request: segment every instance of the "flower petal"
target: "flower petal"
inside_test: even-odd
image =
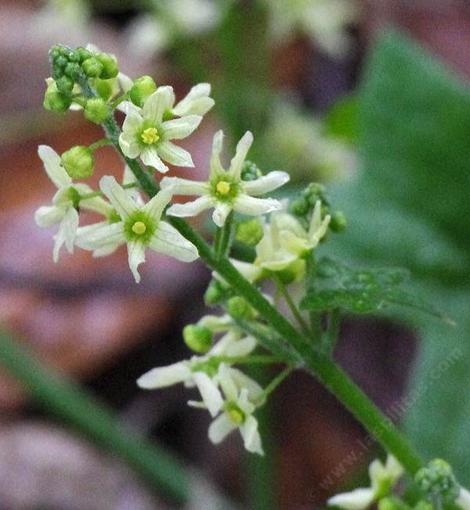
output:
[[[230,172],[234,177],[239,178],[240,176],[242,167],[249,149],[253,142],[253,136],[251,132],[247,131],[240,140],[237,145],[235,155],[232,159],[230,165]]]
[[[122,126],[122,131],[127,135],[131,135],[136,136],[141,127],[143,123],[143,119],[137,109],[130,109],[128,114],[126,116]]]
[[[71,184],[72,180],[61,164],[61,157],[50,147],[46,145],[40,145],[38,148],[38,154],[42,161],[45,169],[48,176],[57,188],[65,187]]]
[[[133,85],[133,81],[130,77],[125,74],[119,71],[118,75],[118,79],[120,86],[123,91],[123,92],[127,92],[131,89]]]
[[[241,357],[246,356],[252,352],[257,346],[257,342],[255,338],[251,336],[247,336],[243,338],[232,342],[226,346],[225,355],[232,357]]]
[[[229,419],[225,413],[223,413],[217,418],[213,421],[209,427],[208,436],[211,442],[215,444],[218,444],[223,441],[226,437],[230,433],[237,428],[235,424],[231,421]]]
[[[250,406],[252,401],[256,401],[260,399],[263,395],[263,389],[255,380],[248,376],[240,370],[236,368],[230,368],[230,374],[232,379],[237,386],[239,388],[243,389],[250,401]],[[252,349],[256,346],[256,339],[255,341],[255,345]],[[242,342],[241,340],[238,342]]]
[[[111,176],[105,176],[101,178],[99,185],[102,191],[107,197],[122,219],[126,219],[138,210],[137,206],[122,187],[117,182],[115,178]]]
[[[204,372],[193,372],[193,379],[201,395],[203,401],[212,417],[215,417],[223,407],[223,400],[219,390],[213,380]]]
[[[286,172],[280,171],[273,171],[255,180],[251,181],[243,181],[243,188],[246,194],[254,196],[260,195],[274,190],[280,187],[289,181],[290,177]]]
[[[174,119],[162,123],[162,135],[164,140],[179,139],[183,139],[189,136],[199,125],[202,119],[202,116],[196,115],[188,115],[183,117]]]
[[[262,276],[263,270],[259,266],[254,264],[236,260],[231,259],[232,263],[245,279],[252,283],[258,280]]]
[[[176,166],[185,167],[194,167],[194,164],[192,160],[191,154],[187,151],[183,149],[168,141],[163,141],[158,146],[158,152],[162,159],[171,164]]]
[[[177,259],[184,262],[191,262],[197,259],[199,255],[196,247],[191,242],[186,239],[173,227],[164,221],[160,221],[156,230],[150,241],[149,247],[154,250]]]
[[[42,206],[36,210],[35,215],[35,221],[38,226],[42,228],[46,228],[55,224],[59,223],[63,218],[67,210],[67,208],[63,206]]]
[[[192,376],[191,371],[187,364],[183,362],[179,362],[168,366],[154,368],[141,376],[137,381],[138,386],[144,389],[154,389],[166,387],[179,383],[185,382],[189,378]]]
[[[128,260],[129,266],[132,272],[135,279],[136,283],[139,283],[141,279],[140,275],[138,271],[138,266],[144,262],[145,262],[145,246],[142,242],[138,241],[132,241],[127,243],[128,253]]]
[[[159,154],[159,150],[155,147],[149,146],[144,149],[140,155],[142,160],[145,165],[152,167],[162,173],[166,173],[169,169],[163,162],[160,158]]]
[[[53,258],[54,262],[58,262],[60,249],[64,243],[69,253],[73,253],[74,242],[79,222],[79,216],[77,211],[72,207],[68,209],[61,222],[57,233],[54,237],[54,241]]]
[[[374,491],[369,488],[359,488],[350,492],[339,494],[329,498],[327,502],[329,506],[336,506],[348,510],[363,510],[369,507],[372,503],[374,499]]]
[[[256,216],[265,214],[282,209],[282,203],[278,200],[270,198],[264,198],[264,199],[252,197],[241,192],[236,198],[233,205],[234,210],[243,214]]]
[[[227,400],[236,401],[238,396],[238,389],[236,384],[232,377],[232,370],[224,363],[220,363],[217,375],[217,379]]]
[[[119,145],[125,156],[129,158],[134,159],[138,157],[141,151],[141,147],[137,141],[135,133],[128,133],[122,132],[119,138]]]
[[[188,217],[195,216],[205,210],[214,206],[214,201],[212,197],[208,195],[204,195],[193,201],[182,204],[174,204],[167,209],[166,214],[179,217]]]
[[[227,218],[232,209],[231,205],[230,205],[226,203],[220,203],[219,201],[215,207],[214,211],[212,215],[212,218],[214,222],[218,227],[222,227],[224,225]]]
[[[209,187],[206,182],[194,181],[187,179],[180,178],[176,177],[165,177],[161,180],[160,185],[162,189],[170,189],[174,195],[206,195],[209,191]]]
[[[143,206],[141,210],[151,217],[154,221],[159,222],[162,215],[163,211],[172,198],[172,194],[170,190],[161,190],[148,202]]]
[[[214,104],[214,100],[209,97],[211,90],[210,84],[206,83],[201,83],[191,88],[188,94],[173,108],[173,114],[179,116],[183,116],[191,114],[202,115],[206,114],[211,109]]]
[[[216,132],[213,138],[212,149],[210,163],[210,171],[211,175],[220,173],[225,171],[222,166],[220,159],[220,155],[222,151],[223,145],[223,139],[224,135],[222,130],[218,130],[220,131]]]
[[[461,487],[458,498],[457,497],[456,503],[464,510],[470,510],[470,492],[466,489],[462,487]]]
[[[160,125],[164,114],[168,110],[172,109],[175,99],[173,88],[170,86],[161,86],[145,100],[142,110],[143,117],[145,120],[149,120],[157,125]]]
[[[244,443],[245,449],[250,452],[259,454],[264,455],[261,443],[261,438],[258,429],[258,423],[254,416],[248,416],[243,424],[241,425],[240,430]]]
[[[90,250],[99,250],[106,247],[115,246],[116,248],[125,242],[125,236],[123,223],[121,222],[110,224],[106,222],[101,222],[99,223],[79,228],[76,234],[75,244],[83,249]]]

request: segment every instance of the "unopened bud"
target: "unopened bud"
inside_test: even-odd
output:
[[[387,497],[383,498],[379,501],[377,506],[379,510],[407,510],[409,507],[403,502],[399,499],[395,497]]]
[[[264,235],[263,228],[261,222],[256,218],[243,221],[237,224],[235,238],[238,241],[246,245],[251,246],[256,246],[260,242]]]
[[[61,159],[62,164],[69,176],[76,179],[80,179],[87,178],[93,175],[94,167],[94,159],[92,151],[87,146],[75,146],[62,154]]]
[[[100,97],[106,101],[110,99],[112,97],[113,93],[113,85],[112,80],[108,80],[96,79],[94,85],[96,91]]]
[[[115,57],[107,53],[101,53],[96,55],[96,59],[102,64],[102,68],[101,72],[99,76],[102,79],[109,79],[114,78],[118,75],[119,71],[117,61]]]
[[[71,104],[71,98],[67,95],[65,95],[58,91],[55,83],[50,84],[45,93],[43,104],[44,108],[47,110],[59,113],[62,113],[67,111]]]
[[[88,50],[82,47],[78,47],[76,51],[79,57],[80,64],[81,63],[90,58],[92,58],[93,54]]]
[[[72,62],[67,64],[64,70],[64,74],[68,77],[74,81],[77,81],[82,71],[81,66],[76,62]]]
[[[183,330],[183,337],[186,345],[193,351],[197,353],[203,354],[209,351],[212,346],[213,338],[213,334],[209,329],[202,326],[194,325],[187,325]]]
[[[86,119],[97,124],[101,124],[109,117],[110,111],[109,107],[103,99],[99,98],[94,98],[87,100],[84,110],[84,114]]]
[[[347,219],[345,215],[342,211],[336,211],[332,216],[329,224],[329,228],[334,232],[341,232],[345,230],[347,226]]]
[[[253,309],[248,303],[245,299],[238,296],[234,296],[228,300],[227,305],[227,309],[230,315],[236,319],[244,319],[249,320],[254,318],[255,314]]]
[[[142,107],[145,100],[148,97],[154,92],[156,91],[157,87],[155,82],[152,77],[145,75],[135,80],[132,87],[129,92],[129,96],[132,102],[137,106]]]
[[[57,80],[56,79],[56,84],[58,91],[66,95],[71,95],[74,84],[74,80],[69,77],[64,75]]]
[[[456,480],[451,467],[448,463],[441,459],[434,459],[427,466],[419,470],[415,476],[415,481],[428,500],[432,501],[439,500],[444,504],[449,504],[454,502],[460,493],[460,487]]]
[[[204,300],[206,305],[211,306],[221,303],[225,299],[227,295],[227,290],[219,280],[213,279],[210,283],[204,295]]]
[[[92,78],[99,77],[103,69],[103,65],[96,57],[92,57],[85,60],[81,65],[82,68],[87,77]]]
[[[261,171],[257,166],[256,164],[250,161],[245,161],[243,164],[241,172],[241,179],[245,181],[250,181],[255,180],[262,176],[263,175]]]
[[[308,202],[305,198],[301,197],[296,199],[290,203],[289,208],[290,212],[296,216],[305,216],[309,211],[310,206]]]

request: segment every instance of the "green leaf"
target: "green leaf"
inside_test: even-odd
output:
[[[319,261],[317,268],[305,297],[301,303],[301,308],[316,311],[331,311],[336,309],[355,314],[364,314],[377,312],[395,305],[400,305],[418,309],[441,318],[443,316],[419,298],[406,291],[402,286],[408,275],[406,271],[399,269],[380,268],[368,269],[360,269],[352,268],[340,261],[325,257]]]
[[[354,183],[336,190],[335,200],[343,206],[349,221],[349,228],[333,245],[335,253],[352,260],[378,265],[399,265],[407,268],[420,283],[415,292],[441,308],[450,311],[457,324],[454,329],[443,323],[432,323],[414,318],[422,339],[417,368],[403,410],[408,416],[406,425],[412,438],[425,458],[443,457],[452,464],[461,483],[470,485],[470,436],[468,432],[470,421],[470,322],[468,311],[470,296],[470,91],[463,83],[417,45],[397,33],[389,33],[380,40],[367,65],[359,99],[359,148],[363,166]]]
[[[328,112],[324,119],[325,132],[327,134],[351,144],[357,144],[359,132],[358,118],[359,102],[357,96],[345,96],[336,102]]]

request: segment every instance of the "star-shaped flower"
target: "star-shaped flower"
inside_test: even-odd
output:
[[[164,161],[177,166],[190,167],[194,166],[191,156],[188,152],[170,141],[183,139],[190,135],[199,125],[202,119],[202,115],[187,115],[177,118],[172,118],[171,111],[175,101],[175,97],[172,87],[164,86],[159,88],[146,99],[141,110],[134,108],[129,108],[122,128],[122,132],[119,138],[119,142],[121,149],[126,156],[133,159],[140,156],[143,163],[154,168],[163,173],[168,172],[168,167],[162,162]],[[170,120],[165,119],[170,111]]]
[[[54,238],[53,261],[58,262],[60,250],[64,243],[69,253],[73,253],[74,244],[79,222],[78,207],[94,211],[105,215],[109,214],[111,208],[107,202],[100,197],[94,197],[82,199],[81,197],[94,192],[91,187],[82,183],[74,183],[62,165],[61,158],[50,146],[40,145],[38,149],[38,155],[42,159],[47,175],[58,189],[52,200],[52,206],[42,206],[35,213],[35,220],[38,226],[45,228],[59,223],[59,229]]]
[[[175,195],[198,195],[199,199],[183,204],[174,204],[168,209],[167,214],[182,217],[194,216],[206,209],[214,208],[213,221],[219,227],[223,226],[229,213],[233,210],[243,214],[255,216],[265,214],[281,208],[281,202],[270,198],[255,198],[281,186],[289,180],[288,173],[280,171],[273,171],[254,180],[244,181],[241,174],[243,165],[248,151],[253,141],[253,135],[248,131],[238,143],[235,155],[231,162],[228,170],[223,169],[220,159],[222,148],[223,132],[219,131],[214,135],[210,169],[209,180],[205,182],[200,182],[174,177],[169,178],[165,177],[161,182],[162,189],[171,189]]]
[[[114,177],[106,176],[100,180],[100,189],[109,200],[119,216],[119,220],[113,223],[103,224],[93,229],[79,229],[77,236],[77,245],[85,249],[110,251],[123,244],[127,244],[129,265],[137,283],[141,281],[138,271],[138,266],[145,261],[145,250],[148,248],[185,262],[192,262],[199,256],[196,247],[182,236],[176,229],[166,222],[161,220],[162,212],[171,199],[171,193],[167,191],[161,191],[144,205],[139,205],[116,181]]]

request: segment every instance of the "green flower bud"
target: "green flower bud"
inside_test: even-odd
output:
[[[296,216],[302,217],[308,214],[310,207],[310,206],[307,200],[303,197],[299,197],[290,203],[289,207],[289,211]]]
[[[183,337],[186,345],[194,352],[202,354],[207,353],[212,346],[213,340],[213,334],[209,329],[202,326],[194,325],[187,325],[183,330]]]
[[[246,245],[251,246],[256,246],[262,239],[264,234],[262,225],[258,218],[253,218],[248,220],[242,221],[238,223],[236,228],[235,239],[240,242]]]
[[[115,57],[107,53],[101,53],[95,57],[102,65],[103,67],[99,76],[102,79],[109,79],[114,78],[118,75],[119,71],[118,65],[117,61]]]
[[[71,63],[68,63],[65,68],[64,73],[65,75],[74,81],[78,80],[81,74],[82,70],[79,64],[75,62]]]
[[[341,232],[345,230],[347,226],[347,221],[346,217],[342,211],[337,211],[332,215],[329,227],[333,232]]]
[[[81,179],[89,177],[93,175],[94,167],[94,159],[92,151],[87,146],[75,146],[62,154],[61,159],[62,164],[70,177],[77,179]]]
[[[49,51],[49,57],[51,61],[53,61],[59,57],[62,53],[60,47],[56,45],[57,46],[52,46]]]
[[[59,113],[63,113],[67,111],[71,104],[71,98],[67,95],[65,95],[58,91],[55,83],[52,83],[47,89],[45,93],[43,104],[44,108],[47,110]]]
[[[244,319],[249,320],[255,318],[255,313],[253,309],[247,302],[245,299],[238,296],[234,296],[228,300],[227,305],[227,309],[230,315],[236,319]]]
[[[306,262],[302,259],[298,259],[293,262],[286,268],[281,271],[275,272],[276,276],[286,285],[291,283],[300,281],[304,278],[306,270]]]
[[[103,65],[96,57],[92,57],[85,60],[81,65],[83,71],[87,77],[92,78],[99,77],[103,69]]]
[[[82,47],[78,47],[76,51],[79,57],[80,64],[81,63],[90,58],[92,58],[93,54],[88,50]]]
[[[66,48],[64,54],[69,62],[78,63],[80,59],[77,51],[70,48]]]
[[[378,510],[407,510],[410,508],[405,503],[398,498],[393,496],[391,497],[386,497],[381,499],[378,503]]]
[[[204,301],[207,306],[212,306],[220,303],[225,300],[229,291],[224,286],[219,280],[213,279],[210,283],[204,295]]]
[[[112,80],[108,80],[96,79],[94,85],[96,91],[100,97],[106,101],[110,99],[112,97],[113,93],[113,85]]]
[[[262,176],[263,175],[261,171],[257,166],[256,164],[250,161],[245,161],[243,164],[241,172],[241,179],[245,181],[250,181],[255,180]]]
[[[155,82],[152,77],[145,75],[135,80],[132,87],[129,92],[129,96],[132,102],[137,106],[142,107],[145,100],[148,97],[154,92],[156,91],[157,87]]]
[[[449,504],[454,502],[458,496],[460,491],[460,487],[456,480],[451,467],[448,463],[441,459],[434,459],[427,466],[419,470],[415,476],[415,480],[418,486],[425,496],[430,501],[434,501],[438,499],[444,504]]]
[[[63,76],[56,80],[56,84],[58,91],[66,95],[71,95],[74,84],[74,80],[67,76]]]
[[[86,119],[97,124],[101,124],[108,118],[110,114],[110,110],[108,106],[104,100],[100,98],[93,98],[88,100],[87,101],[84,110],[84,114]]]

